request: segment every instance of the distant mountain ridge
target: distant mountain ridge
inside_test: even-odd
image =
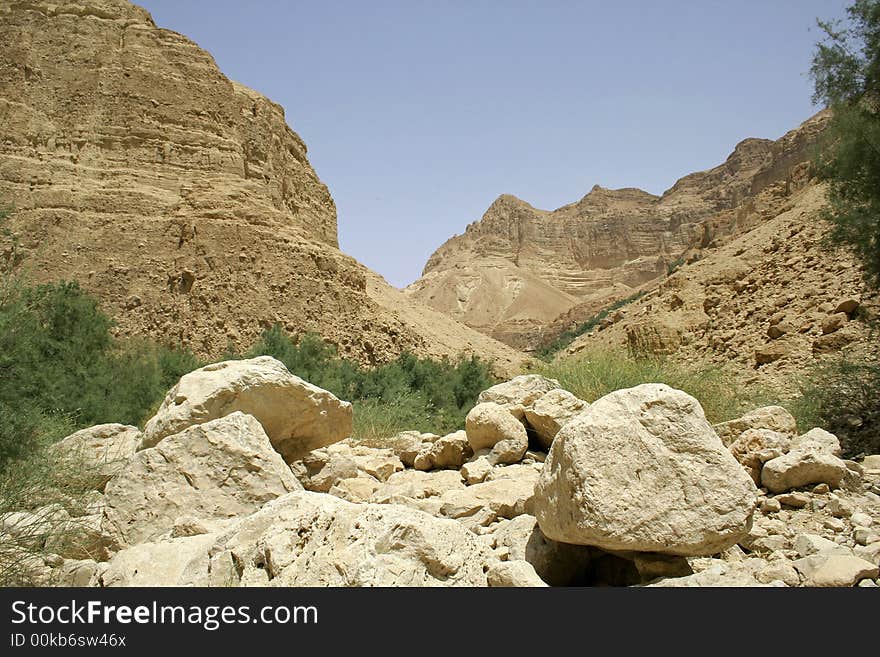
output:
[[[449,239],[428,259],[422,277],[405,289],[410,296],[516,348],[533,349],[548,338],[547,327],[574,311],[571,321],[577,321],[579,305],[593,307],[601,300],[625,296],[666,274],[669,264],[760,223],[771,215],[778,200],[809,183],[808,167],[812,148],[829,118],[823,111],[777,140],[748,138],[739,143],[724,163],[710,170],[684,176],[660,197],[635,188],[612,190],[596,186],[580,200],[552,211],[540,210],[511,195],[501,195],[479,220],[468,225],[464,234]]]

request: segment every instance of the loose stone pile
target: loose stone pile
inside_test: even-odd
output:
[[[42,538],[41,552],[21,555],[44,584],[84,586],[530,586],[599,585],[707,586],[876,586],[880,559],[880,456],[868,456],[860,463],[844,460],[836,437],[816,427],[800,435],[793,417],[782,407],[766,407],[713,428],[696,399],[667,385],[647,384],[614,392],[589,405],[542,376],[523,375],[484,391],[466,419],[465,430],[442,436],[409,430],[388,439],[385,447],[366,446],[351,436],[351,405],[287,372],[279,361],[263,357],[215,364],[182,377],[142,433],[135,426],[103,425],[75,433],[54,447],[60,458],[87,459],[102,477],[85,514],[75,517],[59,505],[0,515],[0,539],[12,543],[48,519],[65,530]]]

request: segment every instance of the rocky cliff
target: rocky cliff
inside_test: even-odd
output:
[[[828,118],[821,113],[778,140],[748,139],[742,141],[724,163],[710,170],[688,175],[659,197],[637,189],[611,190],[596,186],[579,201],[552,211],[540,210],[513,196],[505,195],[496,200],[480,220],[469,225],[464,234],[450,239],[431,256],[420,279],[405,290],[413,297],[511,345],[530,350],[548,339],[548,324],[557,332],[609,299],[622,298],[665,275],[670,264],[753,227],[778,213],[779,202],[808,183],[807,166],[811,149]]]
[[[263,328],[277,322],[293,332],[315,330],[340,347],[341,352],[369,363],[385,360],[404,350],[436,355],[475,351],[509,367],[520,360],[519,354],[437,313],[423,313],[377,276],[338,250],[335,204],[309,163],[305,144],[286,123],[283,109],[262,95],[224,77],[209,54],[182,35],[157,27],[147,11],[121,0],[81,0],[77,2],[0,2],[0,201],[14,205],[13,226],[21,241],[24,269],[37,280],[76,279],[98,296],[123,335],[143,334],[188,345],[205,355],[218,355],[230,344],[247,348]]]
[[[579,357],[595,349],[624,349],[635,354],[672,356],[676,361],[725,365],[745,384],[761,381],[777,391],[796,389],[799,375],[816,363],[843,356],[857,362],[880,359],[876,336],[867,319],[880,314],[880,293],[865,285],[862,264],[847,249],[831,247],[826,240],[829,226],[821,216],[826,203],[823,186],[811,185],[797,192],[778,206],[780,213],[747,232],[735,236],[717,249],[708,250],[703,259],[685,264],[638,300],[613,313],[596,329],[578,338],[560,357]]]

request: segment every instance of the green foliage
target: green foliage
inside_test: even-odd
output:
[[[880,453],[880,363],[860,363],[842,359],[817,365],[801,381],[799,397],[789,406],[802,431],[815,427],[821,427],[833,433],[839,438],[846,458],[856,458],[863,455]]]
[[[714,366],[690,366],[659,358],[633,358],[621,352],[597,350],[582,358],[564,360],[542,365],[536,373],[559,380],[561,387],[570,391],[581,399],[591,402],[613,391],[646,383],[663,383],[686,392],[701,402],[709,422],[716,423],[732,419],[753,408],[770,402],[763,392],[755,388],[734,385],[731,376],[726,372]]]
[[[682,257],[668,263],[667,264],[667,276],[670,276],[678,270],[685,263],[685,259]]]
[[[466,413],[474,404],[479,392],[494,384],[488,364],[475,357],[463,357],[456,361],[424,359],[405,353],[392,362],[369,369],[338,356],[336,350],[314,334],[303,334],[296,343],[277,325],[264,332],[260,340],[247,352],[247,357],[270,355],[278,359],[294,374],[355,404],[355,434],[358,438],[373,440],[389,437],[398,431],[406,429],[439,432],[451,431],[462,427]]]
[[[810,71],[814,81],[814,102],[823,102],[833,109],[825,147],[819,156],[816,165],[817,174],[829,184],[829,207],[825,216],[833,225],[831,236],[833,242],[851,247],[863,262],[867,280],[875,286],[880,285],[880,0],[856,0],[847,10],[847,24],[818,22],[826,37],[817,46]]]
[[[154,407],[181,375],[202,365],[191,352],[138,341],[116,341],[111,334],[112,321],[98,309],[96,300],[71,281],[35,286],[19,282],[10,285],[5,296],[0,299],[0,472],[11,459],[20,458],[48,441],[57,440],[76,428],[107,422],[139,423],[150,408]]]
[[[596,327],[608,316],[615,311],[643,297],[647,292],[641,291],[613,303],[599,312],[583,323],[563,332],[550,342],[542,346],[536,351],[536,355],[541,359],[549,361],[555,354],[569,346],[576,338],[588,332]]]

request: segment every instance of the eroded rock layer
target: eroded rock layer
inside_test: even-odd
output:
[[[552,211],[540,210],[513,196],[503,195],[496,200],[480,220],[469,225],[464,234],[451,238],[430,257],[422,276],[406,290],[414,298],[448,314],[477,329],[518,348],[532,349],[611,302],[629,295],[666,274],[672,263],[753,227],[776,214],[780,202],[809,182],[807,170],[810,151],[828,118],[821,113],[778,140],[748,139],[742,141],[724,163],[711,170],[688,175],[659,197],[637,189],[611,190],[596,186],[579,201]]]

